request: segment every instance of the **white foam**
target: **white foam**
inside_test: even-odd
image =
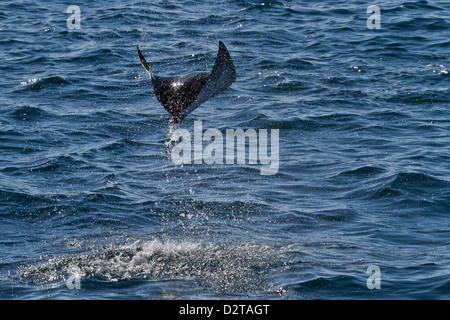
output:
[[[128,245],[111,246],[97,253],[84,255],[64,256],[50,259],[42,264],[25,266],[21,271],[21,279],[32,278],[34,282],[50,285],[53,281],[66,281],[69,266],[79,267],[81,280],[86,279],[102,279],[113,282],[137,279],[157,280],[172,279],[190,279],[219,290],[251,290],[260,287],[264,280],[264,276],[270,268],[273,258],[273,251],[270,247],[251,244],[232,245],[226,244],[209,244],[198,241],[176,240],[163,241],[156,239],[147,241],[137,241]]]

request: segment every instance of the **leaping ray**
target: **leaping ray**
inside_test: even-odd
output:
[[[222,41],[219,41],[219,50],[215,63],[211,72],[194,72],[183,76],[165,77],[156,76],[150,70],[150,68],[138,46],[137,49],[141,63],[148,73],[152,81],[154,92],[158,100],[162,105],[172,116],[175,123],[181,123],[185,117],[203,103],[211,99],[225,90],[236,80],[236,72],[231,57]]]

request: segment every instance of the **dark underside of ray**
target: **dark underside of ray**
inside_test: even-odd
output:
[[[150,75],[155,95],[161,104],[172,116],[175,123],[179,123],[183,121],[185,117],[200,105],[227,89],[236,79],[236,72],[231,57],[223,43],[219,40],[219,49],[212,72],[196,72],[188,74],[184,76],[164,77],[156,76],[151,72],[148,64],[139,48],[137,48],[140,59],[142,65]]]

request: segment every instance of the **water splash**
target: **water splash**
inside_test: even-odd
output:
[[[52,258],[42,263],[23,266],[20,271],[20,281],[28,281],[36,285],[52,286],[66,281],[68,267],[75,266],[80,269],[81,287],[85,280],[114,282],[132,280],[166,280],[170,279],[193,280],[199,285],[209,287],[219,291],[244,292],[250,292],[263,291],[267,289],[266,278],[270,269],[273,264],[275,251],[271,247],[252,244],[231,245],[227,244],[211,244],[200,242],[182,241],[162,241],[158,239],[147,241],[137,241],[130,244],[119,246],[112,246],[97,253],[82,255],[64,256]]]

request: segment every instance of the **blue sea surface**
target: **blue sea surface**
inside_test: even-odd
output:
[[[246,0],[192,1],[129,0],[93,1],[1,1],[0,15],[0,299],[450,299],[450,3],[444,0],[398,1],[252,1]],[[193,134],[197,120],[206,129],[279,130],[279,169],[274,175],[261,175],[262,163],[174,164],[171,135],[177,127]],[[135,47],[139,45],[155,74],[167,76],[212,70],[220,39],[228,48],[237,72],[237,80],[226,91],[196,109],[180,124],[173,128],[170,116],[154,96],[151,80],[141,64]],[[380,7],[379,28],[369,28],[377,12],[366,10],[371,4]],[[67,10],[70,4],[78,6],[81,20],[76,20],[76,11]]]

